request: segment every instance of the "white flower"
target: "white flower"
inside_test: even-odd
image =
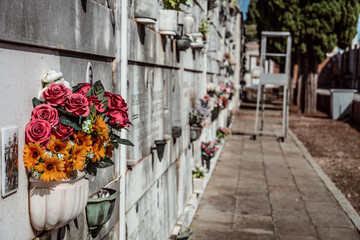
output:
[[[37,170],[33,170],[31,173],[34,178],[40,178],[40,175],[38,171]]]
[[[73,146],[76,144],[71,140],[70,139],[70,144]]]
[[[53,70],[49,70],[45,72],[41,78],[41,81],[45,84],[50,84],[55,82],[56,81],[61,79],[62,75],[62,73],[61,72],[57,72]]]
[[[84,132],[88,132],[90,130],[88,126],[89,125],[86,125],[82,126],[83,133]]]
[[[87,153],[87,158],[88,158],[92,159],[94,156],[94,154],[93,153],[89,153],[88,155]]]
[[[60,153],[57,154],[58,158],[64,158],[64,155]]]
[[[58,84],[62,84],[67,88],[71,90],[72,90],[72,89],[69,82],[68,82],[63,78],[61,78],[61,79],[54,82],[54,83]]]
[[[46,151],[45,154],[49,155],[51,158],[53,155],[53,153],[49,151]]]

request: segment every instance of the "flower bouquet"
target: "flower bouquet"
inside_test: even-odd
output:
[[[209,141],[207,142],[202,142],[201,145],[202,163],[202,165],[205,165],[206,163],[206,168],[209,169],[210,169],[210,162],[211,158],[215,156],[216,152],[218,151],[218,147],[216,147],[216,142]]]
[[[220,142],[221,141],[227,137],[225,136],[227,136],[232,132],[226,127],[219,127],[217,130],[217,138]]]
[[[127,127],[131,124],[128,118],[127,106],[123,98],[119,95],[106,92],[99,80],[93,85],[86,83],[81,83],[70,89],[70,84],[62,78],[62,74],[49,70],[42,78],[44,88],[40,99],[36,98],[32,100],[34,106],[30,121],[26,126],[25,131],[26,143],[24,147],[23,156],[24,165],[31,175],[29,179],[30,185],[30,214],[33,227],[38,231],[54,229],[63,226],[78,216],[86,206],[89,188],[89,181],[85,179],[85,172],[95,176],[98,168],[103,168],[115,165],[111,159],[113,151],[120,144],[133,145],[130,141],[119,137],[115,132]],[[67,206],[62,208],[58,206]]]
[[[105,91],[103,86],[99,80],[93,85],[86,83],[80,83],[71,90],[61,83],[54,83],[48,86],[42,93],[43,101],[36,98],[33,99],[34,110],[32,112],[31,120],[26,127],[26,141],[23,158],[25,167],[28,169],[32,176],[47,182],[52,181],[61,181],[70,177],[76,170],[81,171],[85,170],[92,175],[96,175],[98,168],[102,168],[110,166],[114,164],[111,159],[113,150],[121,144],[132,145],[129,140],[122,139],[114,132],[130,125],[127,112],[128,108],[125,102],[120,95],[110,93]]]
[[[203,191],[204,186],[204,182],[205,174],[209,171],[206,169],[201,165],[197,165],[192,169],[193,177],[193,189],[194,193],[202,193]]]

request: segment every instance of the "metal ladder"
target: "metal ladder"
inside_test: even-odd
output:
[[[260,75],[260,79],[258,87],[257,98],[256,113],[254,133],[251,137],[252,140],[256,140],[256,136],[262,134],[279,136],[277,139],[282,142],[283,142],[287,135],[288,126],[289,106],[289,100],[290,94],[289,90],[290,82],[290,67],[291,45],[292,41],[291,36],[289,32],[271,32],[267,31],[262,33],[260,63],[262,68],[262,72]],[[282,129],[281,136],[275,132],[267,132],[263,131],[264,123],[265,99],[265,85],[270,84],[279,86],[283,86],[283,108]],[[265,71],[265,63],[266,57],[285,57],[285,73],[277,73],[279,74],[267,73]],[[287,37],[286,53],[267,53],[266,49],[267,45],[267,37]],[[261,115],[260,130],[259,127],[258,121],[260,104],[261,104]]]

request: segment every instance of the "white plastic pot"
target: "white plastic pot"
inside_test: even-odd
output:
[[[204,189],[204,180],[200,178],[193,178],[193,192],[196,193],[202,193]]]
[[[89,187],[89,181],[85,177],[85,173],[79,171],[78,174],[69,180],[64,180],[61,182],[52,182],[46,183],[41,180],[30,177],[29,181],[30,187],[29,197],[30,205],[30,217],[33,228],[38,231],[49,230],[59,228],[67,224],[76,218],[85,208],[88,199]]]
[[[192,36],[194,40],[194,41],[195,42],[191,43],[191,47],[196,49],[197,48],[203,48],[204,46],[203,38],[203,34],[201,33],[193,33]]]
[[[158,6],[157,0],[135,0],[134,5],[134,20],[139,23],[146,24],[155,24],[158,18],[159,7]]]
[[[172,35],[172,36],[176,35],[178,24],[177,25],[178,15],[178,11],[174,10],[160,10],[159,13],[159,30],[160,34],[165,35]]]
[[[189,34],[193,33],[194,19],[193,15],[191,14],[185,14],[184,19],[184,34]]]

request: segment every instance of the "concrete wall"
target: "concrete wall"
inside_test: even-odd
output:
[[[225,24],[219,17],[219,6],[208,13],[205,0],[193,1],[186,11],[191,12],[196,16],[196,28],[207,15],[214,24],[211,30],[208,46],[202,51],[190,49],[184,52],[177,51],[175,40],[161,35],[156,31],[157,25],[150,27],[138,24],[133,19],[134,1],[129,2],[127,27],[128,63],[127,86],[120,86],[120,61],[118,53],[121,45],[118,32],[124,32],[120,27],[120,1],[110,0],[108,5],[106,0],[68,1],[48,0],[45,5],[42,1],[6,0],[0,2],[0,99],[0,128],[15,125],[20,128],[19,155],[19,188],[16,193],[0,200],[0,221],[1,239],[32,239],[37,236],[41,239],[86,239],[88,232],[85,211],[67,227],[40,233],[33,230],[30,224],[28,202],[28,178],[22,160],[25,126],[30,119],[32,108],[31,98],[39,95],[41,88],[40,76],[47,70],[51,69],[62,72],[65,79],[73,85],[86,80],[86,66],[91,62],[93,69],[94,80],[101,79],[107,90],[119,92],[120,88],[126,88],[130,120],[134,123],[127,136],[136,146],[132,148],[127,148],[126,159],[129,168],[121,180],[126,183],[125,200],[125,213],[119,210],[119,197],[114,212],[110,220],[101,231],[97,239],[118,239],[125,234],[127,239],[166,239],[173,233],[176,225],[189,224],[198,204],[199,196],[192,194],[192,179],[191,168],[201,160],[200,145],[201,140],[214,140],[217,126],[224,126],[230,110],[235,110],[238,105],[237,97],[233,97],[232,107],[222,111],[219,118],[203,131],[201,139],[190,144],[188,117],[191,108],[190,97],[194,95],[200,97],[206,92],[206,82],[222,83],[225,79],[224,70],[220,71],[219,64],[225,52],[230,52],[237,63],[241,62],[235,52],[241,42],[225,39]],[[89,177],[91,194],[118,176],[120,163],[119,152],[114,159],[116,167],[100,170],[97,178]],[[152,155],[150,149],[157,139],[166,139],[167,143],[164,157],[160,163],[155,150]],[[126,214],[126,233],[119,233],[118,229],[120,214]],[[176,140],[171,137],[171,126],[181,126],[182,136]],[[227,16],[233,28],[233,32],[237,33],[235,17]],[[119,189],[119,184],[113,184],[112,188]],[[179,221],[180,217],[188,220],[183,222]],[[239,79],[234,79],[237,87]]]

